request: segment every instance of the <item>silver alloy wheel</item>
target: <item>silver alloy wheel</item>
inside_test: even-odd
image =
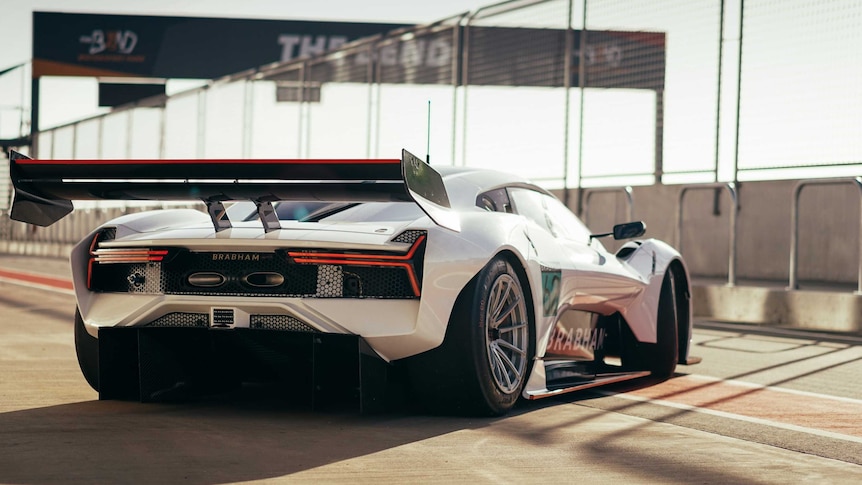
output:
[[[508,274],[502,274],[494,282],[490,291],[485,315],[486,333],[486,346],[491,373],[499,390],[506,394],[511,394],[519,390],[524,379],[527,366],[527,356],[529,332],[525,299],[521,287],[516,279]]]

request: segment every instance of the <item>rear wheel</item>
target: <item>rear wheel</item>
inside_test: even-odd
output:
[[[76,352],[79,365],[84,377],[89,384],[95,391],[99,392],[99,370],[98,339],[91,336],[86,330],[79,310],[76,308],[74,331]]]
[[[453,309],[444,343],[438,348],[415,357],[410,363],[410,372],[414,390],[425,406],[433,412],[490,415],[502,415],[512,408],[517,401],[528,377],[534,353],[533,324],[530,317],[528,295],[512,265],[503,258],[495,258],[480,273],[470,289],[465,290]]]

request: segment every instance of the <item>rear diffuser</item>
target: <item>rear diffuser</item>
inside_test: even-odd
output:
[[[248,382],[274,383],[290,400],[317,410],[353,410],[361,412],[373,412],[384,408],[386,394],[394,389],[392,366],[381,359],[362,338],[352,335],[249,329],[165,328],[111,327],[99,329],[99,346],[100,400],[135,400],[143,402],[169,401],[228,391]]]

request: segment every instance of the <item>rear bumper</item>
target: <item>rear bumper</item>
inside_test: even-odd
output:
[[[434,326],[430,329],[418,328],[419,300],[382,299],[239,297],[195,297],[180,295],[131,295],[116,293],[83,292],[83,298],[79,297],[79,307],[88,332],[98,338],[99,329],[113,327],[147,327],[161,318],[174,313],[213,315],[216,310],[232,310],[236,318],[231,327],[238,330],[250,326],[255,317],[288,317],[301,322],[309,328],[321,333],[358,335],[362,337],[387,361],[407,357],[438,345],[446,326]]]

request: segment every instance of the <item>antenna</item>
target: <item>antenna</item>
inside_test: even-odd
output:
[[[430,131],[431,109],[431,101],[429,98],[427,108],[427,116],[426,147],[426,163],[430,164]]]

